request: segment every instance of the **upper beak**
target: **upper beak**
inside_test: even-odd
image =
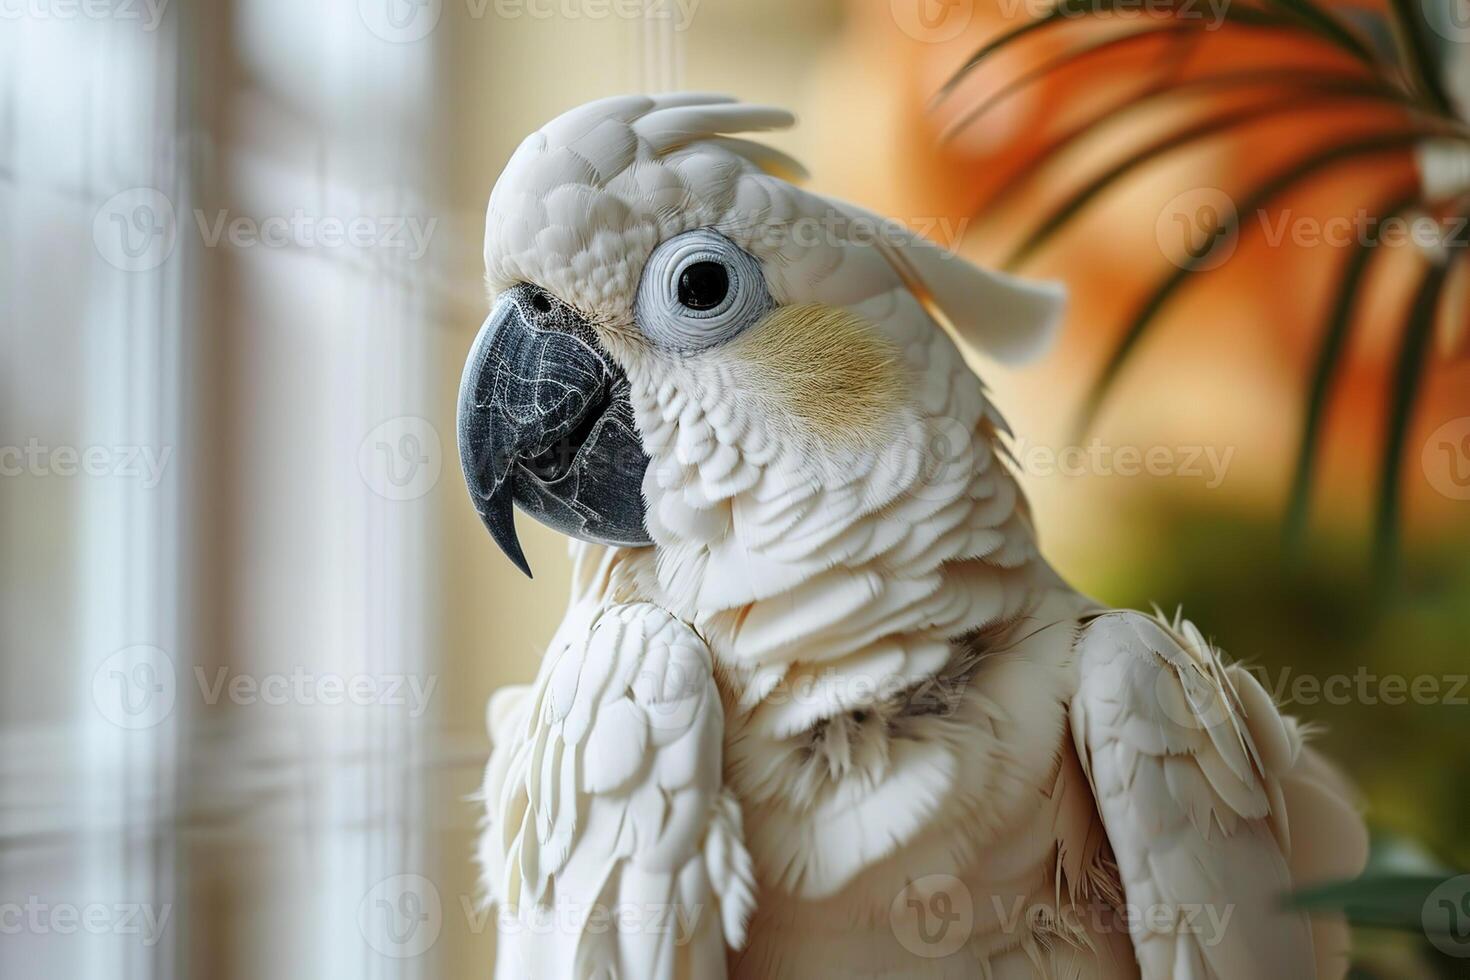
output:
[[[474,341],[462,378],[458,411],[458,441],[464,474],[478,513],[503,552],[529,577],[530,569],[515,532],[512,503],[551,527],[578,538],[604,544],[639,546],[651,543],[644,525],[642,482],[648,461],[633,421],[626,377],[600,346],[592,329],[578,314],[537,287],[522,284],[502,294]]]

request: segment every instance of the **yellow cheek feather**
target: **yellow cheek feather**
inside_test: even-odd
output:
[[[739,372],[756,394],[805,424],[802,428],[824,440],[847,442],[882,438],[906,400],[909,386],[907,369],[899,350],[869,320],[842,308],[813,304],[778,308],[756,325],[723,347],[722,356],[735,358],[744,370]]]

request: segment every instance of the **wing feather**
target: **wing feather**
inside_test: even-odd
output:
[[[1236,977],[1289,980],[1342,975],[1346,968],[1340,927],[1282,909],[1281,898],[1294,887],[1331,877],[1352,877],[1363,867],[1362,823],[1345,794],[1345,784],[1318,776],[1322,766],[1305,747],[1292,721],[1282,717],[1263,688],[1239,666],[1228,666],[1191,623],[1117,611],[1092,619],[1077,642],[1079,687],[1070,708],[1073,736],[1117,862],[1128,906],[1139,914],[1130,936],[1145,980],[1229,980]],[[1314,829],[1325,827],[1330,843],[1293,856],[1288,813]],[[1314,937],[1331,948],[1314,950]]]
[[[754,902],[753,874],[743,841],[739,810],[722,785],[723,714],[709,650],[692,629],[646,602],[606,606],[574,603],[531,688],[494,698],[487,714],[496,744],[486,775],[487,826],[479,849],[490,899],[502,909],[497,976],[546,978],[644,978],[670,980],[723,975],[726,943],[741,944]]]

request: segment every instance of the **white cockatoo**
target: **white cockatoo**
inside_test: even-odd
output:
[[[1014,363],[1044,350],[1059,322],[1061,291],[982,270],[859,208],[799,189],[799,164],[738,134],[789,126],[789,113],[704,94],[609,98],[567,112],[522,142],[493,189],[486,218],[485,261],[494,305],[469,355],[460,396],[459,443],[467,481],[485,526],[523,570],[513,506],[575,538],[573,600],[532,684],[496,693],[487,712],[494,748],[484,783],[483,883],[498,911],[498,978],[1138,977],[1300,980],[1345,972],[1346,926],[1289,910],[1282,898],[1295,887],[1357,874],[1367,841],[1347,787],[1248,672],[1226,663],[1190,622],[1103,608],[1066,585],[1039,554],[1026,504],[1007,465],[1004,422],[959,349]]]

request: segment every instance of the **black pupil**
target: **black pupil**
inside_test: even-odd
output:
[[[683,306],[695,310],[708,310],[718,307],[726,297],[729,286],[727,269],[719,263],[711,261],[703,261],[692,264],[681,273],[678,286],[678,299]]]

